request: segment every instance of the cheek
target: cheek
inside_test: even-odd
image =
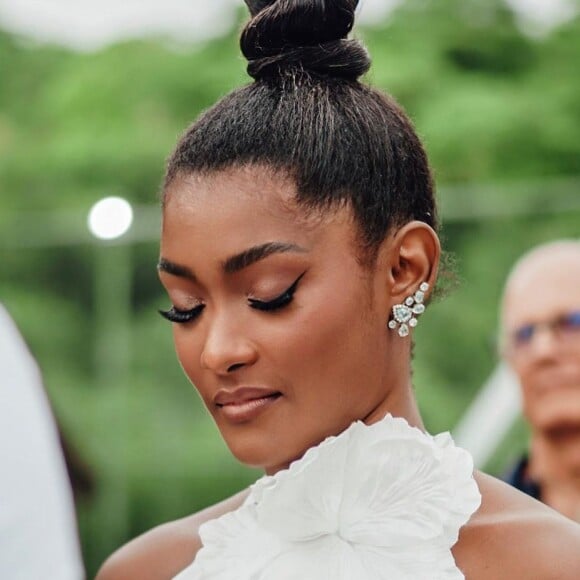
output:
[[[356,294],[350,296],[343,294],[341,299],[333,298],[320,301],[316,308],[304,308],[285,329],[276,348],[279,354],[286,358],[285,365],[292,371],[296,387],[300,389],[299,396],[312,398],[320,396],[321,392],[353,391],[353,382],[368,380],[365,373],[377,372],[377,356],[382,356],[381,351],[384,347],[383,330],[377,320],[372,318],[367,307],[361,307],[361,300]],[[374,363],[365,364],[372,359]]]
[[[514,370],[519,380],[521,389],[523,410],[525,415],[532,420],[533,418],[541,408],[541,394],[534,380],[534,372],[531,370],[530,365],[523,365],[514,365]]]
[[[532,365],[522,365],[515,369],[520,379],[522,389],[523,409],[524,414],[531,424],[540,429],[550,428],[565,420],[577,422],[580,418],[580,381],[566,381],[567,374],[562,373],[562,369],[555,366],[550,374]]]
[[[199,392],[198,384],[200,384],[199,378],[201,369],[200,362],[201,345],[196,337],[194,332],[187,332],[184,328],[174,325],[173,334],[174,343],[177,357],[183,370],[191,382]]]

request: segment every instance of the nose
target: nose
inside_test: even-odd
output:
[[[201,355],[201,367],[220,375],[227,375],[238,369],[255,363],[258,357],[257,349],[241,325],[224,313],[212,320],[209,328]]]
[[[555,354],[557,347],[556,341],[552,329],[546,326],[538,326],[534,335],[530,347],[534,357],[541,358],[550,358]]]

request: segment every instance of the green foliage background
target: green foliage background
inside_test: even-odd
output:
[[[95,494],[78,503],[79,523],[88,575],[93,576],[100,562],[122,542],[163,521],[188,514],[235,491],[258,476],[232,460],[174,358],[169,328],[155,313],[165,302],[155,275],[156,243],[136,241],[130,248],[131,307],[124,315],[130,324],[130,366],[103,385],[95,364],[95,330],[103,313],[95,307],[98,262],[113,275],[116,247],[93,244],[84,232],[84,217],[92,204],[104,195],[121,194],[135,204],[155,204],[165,159],[182,130],[202,110],[247,79],[237,45],[237,30],[224,38],[174,51],[157,41],[127,42],[96,53],[80,54],[49,46],[35,46],[0,32],[0,297],[18,322],[42,368],[48,390],[63,429],[95,476]],[[393,94],[408,110],[427,146],[439,185],[445,247],[456,257],[460,286],[449,298],[434,304],[417,329],[414,376],[420,404],[430,430],[446,430],[454,425],[496,363],[491,339],[496,329],[496,308],[504,278],[512,262],[530,246],[558,237],[580,235],[580,139],[579,20],[570,21],[545,37],[533,39],[522,33],[508,9],[491,0],[408,0],[386,22],[358,31],[374,58],[368,82]],[[519,425],[488,468],[498,472],[525,445],[525,430]]]

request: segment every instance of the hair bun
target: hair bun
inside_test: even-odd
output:
[[[280,76],[287,70],[302,70],[331,76],[355,79],[365,73],[370,66],[370,58],[365,48],[358,41],[346,39],[354,24],[354,14],[359,0],[245,0],[252,16],[242,33],[240,43],[242,52],[249,62],[248,73],[255,79]]]

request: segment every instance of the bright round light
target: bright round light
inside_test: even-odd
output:
[[[88,226],[91,233],[97,238],[107,240],[118,238],[127,232],[131,226],[133,219],[133,211],[131,206],[125,199],[118,197],[107,197],[99,201],[91,208],[88,218]]]

